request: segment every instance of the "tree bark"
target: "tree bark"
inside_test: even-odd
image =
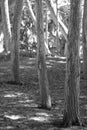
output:
[[[50,55],[51,53],[48,46],[48,16],[47,11],[48,13],[48,8],[46,8],[46,31],[44,35],[45,39],[45,44],[44,42],[45,46],[45,55]]]
[[[40,89],[41,99],[41,107],[44,108],[48,109],[51,108],[51,99],[49,93],[49,85],[47,77],[47,74],[45,60],[45,56],[44,52],[45,54],[44,41],[44,37],[43,24],[43,20],[42,5],[42,0],[36,0],[36,4],[37,16],[37,34],[38,48],[37,56],[38,58],[38,76]]]
[[[31,4],[29,0],[25,0],[27,4],[27,6],[29,10],[29,12],[34,23],[34,24],[36,28],[36,18],[31,6]]]
[[[56,42],[57,52],[60,56],[60,43],[58,34],[59,30],[58,15],[58,0],[56,0],[56,10],[57,22],[57,26],[56,24],[57,28],[56,37]]]
[[[15,9],[14,17],[13,24],[12,39],[12,59],[11,57],[12,61],[12,65],[13,79],[16,83],[19,83],[19,46],[20,32],[20,23],[22,8],[23,0],[16,0]]]
[[[82,33],[83,37],[83,68],[84,78],[87,79],[87,0],[85,0],[84,3],[84,8],[83,21],[83,31]]]
[[[10,20],[9,13],[8,0],[3,0],[1,1],[1,5],[2,19],[3,24],[4,38],[6,48],[6,52],[11,51],[11,46],[10,48],[11,44],[11,29]]]
[[[45,0],[51,13],[51,16],[56,26],[58,23],[56,23],[59,22],[59,28],[66,40],[67,40],[68,29],[67,28],[61,20],[59,16],[58,19],[58,21],[57,20],[56,14],[55,13],[53,9],[49,0]]]
[[[76,125],[80,125],[80,121],[79,106],[79,93],[80,87],[79,89],[80,85],[80,66],[79,53],[80,31],[80,8],[81,0],[71,0],[71,6],[70,15],[70,19],[69,32],[68,37],[69,41],[67,47],[67,58],[66,73],[65,90],[65,104],[64,119],[63,117],[64,124],[65,126]]]
[[[29,0],[25,0],[27,4],[29,11],[30,14],[36,28],[36,19],[35,15],[33,11]],[[46,55],[50,55],[51,53],[47,44],[46,43],[45,41],[44,45],[45,43],[45,53]]]

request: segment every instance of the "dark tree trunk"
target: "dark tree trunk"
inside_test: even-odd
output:
[[[36,2],[37,8],[36,6],[37,14],[37,34],[38,48],[38,52],[37,57],[38,55],[38,76],[40,89],[41,99],[41,107],[49,109],[47,108],[51,108],[51,99],[49,93],[49,87],[48,89],[49,85],[47,77],[47,74],[45,60],[45,53],[44,38],[43,24],[43,20],[42,5],[42,0],[36,0]]]
[[[64,119],[63,117],[64,124],[65,126],[76,125],[80,125],[80,121],[79,108],[79,93],[80,87],[79,89],[80,85],[80,68],[79,51],[79,45],[80,39],[79,41],[80,33],[80,6],[81,0],[71,0],[71,6],[70,15],[70,19],[69,32],[68,37],[69,39],[67,47],[67,62],[66,73],[65,90],[65,104]]]
[[[22,6],[23,0],[16,0],[15,9],[14,17],[13,24],[12,39],[12,67],[13,77],[14,79],[13,80],[18,83],[19,81],[19,45],[20,31],[20,20],[21,16]]]

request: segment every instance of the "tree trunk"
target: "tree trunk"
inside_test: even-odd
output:
[[[67,47],[67,64],[66,73],[65,90],[65,104],[64,119],[63,117],[64,124],[65,126],[76,125],[80,125],[79,108],[79,98],[80,76],[80,68],[79,51],[79,45],[80,39],[79,41],[80,33],[80,8],[81,0],[71,0],[71,4],[70,19],[69,32],[68,36],[69,40]]]
[[[56,10],[57,22],[57,26],[56,24],[57,28],[56,37],[56,42],[57,52],[60,56],[60,43],[58,34],[59,30],[58,17],[58,0],[56,0]]]
[[[17,83],[19,82],[19,46],[20,32],[20,21],[22,9],[22,6],[23,0],[16,0],[15,9],[14,17],[13,24],[12,39],[12,69],[14,81]]]
[[[31,6],[31,4],[29,0],[25,0],[27,6],[29,10],[29,12],[34,23],[34,24],[36,28],[36,18]]]
[[[4,35],[4,39],[6,48],[6,52],[11,51],[11,46],[10,48],[11,44],[11,31],[10,20],[9,13],[8,0],[3,0],[1,1],[1,5],[2,19],[3,25]]]
[[[44,36],[45,38],[45,44],[44,42],[45,46],[45,55],[50,55],[51,53],[48,46],[48,16],[47,11],[48,13],[48,8],[46,8],[46,31]]]
[[[84,78],[87,79],[87,0],[85,0],[84,3],[84,8],[83,21],[83,66]]]
[[[46,37],[45,35],[47,46],[48,44],[48,8],[46,6]]]
[[[35,15],[33,11],[29,0],[25,0],[27,4],[29,11],[30,14],[36,28],[36,19]],[[44,45],[45,43],[45,54],[48,55],[52,53],[50,51],[47,44],[46,43],[45,41]]]
[[[41,107],[44,108],[48,109],[51,108],[51,99],[49,93],[49,88],[48,90],[49,85],[47,77],[47,74],[45,60],[45,56],[44,52],[45,54],[44,41],[44,36],[43,25],[43,21],[42,6],[42,0],[36,0],[36,2],[37,8],[36,6],[37,14],[37,34],[38,48],[37,56],[38,58],[38,76],[40,89],[41,99]]]
[[[57,24],[57,22],[59,22],[59,28],[66,40],[67,40],[67,36],[68,30],[64,23],[61,21],[60,17],[58,17],[58,21],[57,20],[56,14],[55,13],[51,5],[50,0],[45,0],[51,13],[51,16],[56,26]]]

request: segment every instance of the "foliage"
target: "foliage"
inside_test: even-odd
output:
[[[26,2],[24,0],[24,3],[22,13],[21,27],[20,30],[20,49],[23,49],[29,51],[35,51],[36,54],[37,43],[36,32],[36,31],[34,23],[31,18],[30,16]],[[56,41],[57,37],[56,39],[57,28],[54,23],[49,12],[49,10],[47,11],[48,15],[48,36],[49,48],[50,46],[53,47],[57,48],[56,47]],[[68,0],[64,0],[60,1],[60,0],[58,2],[58,12],[60,17],[64,24],[68,27],[69,10],[69,2]],[[9,1],[10,8],[10,12],[11,28],[13,25],[14,9],[14,4],[12,5],[12,1],[10,0]],[[47,6],[44,0],[43,3],[43,9],[44,25],[44,33],[46,30],[46,10]],[[30,0],[31,5],[34,13],[36,17],[35,5],[35,1],[33,0],[32,1]],[[59,33],[59,37],[61,44],[64,38],[61,32],[61,36]],[[55,11],[56,1],[57,0],[53,0],[54,7],[53,5],[53,7]],[[14,0],[13,0],[13,3],[16,1]]]

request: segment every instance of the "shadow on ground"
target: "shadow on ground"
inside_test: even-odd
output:
[[[0,130],[61,130],[81,130],[84,128],[80,127],[63,128],[59,128],[57,124],[53,122],[59,122],[61,121],[63,117],[64,103],[64,89],[65,75],[65,71],[66,59],[54,58],[47,58],[46,65],[47,63],[48,77],[49,83],[52,100],[52,108],[50,111],[41,109],[38,108],[38,104],[40,104],[40,98],[38,81],[36,59],[34,58],[28,58],[28,57],[21,60],[20,61],[20,74],[21,84],[14,84],[12,81],[11,65],[10,61],[1,62],[0,65]],[[86,80],[81,80],[81,86],[80,103],[80,107],[81,119],[87,121],[87,87],[86,83],[87,84]],[[84,130],[86,130],[87,129],[85,126]]]

